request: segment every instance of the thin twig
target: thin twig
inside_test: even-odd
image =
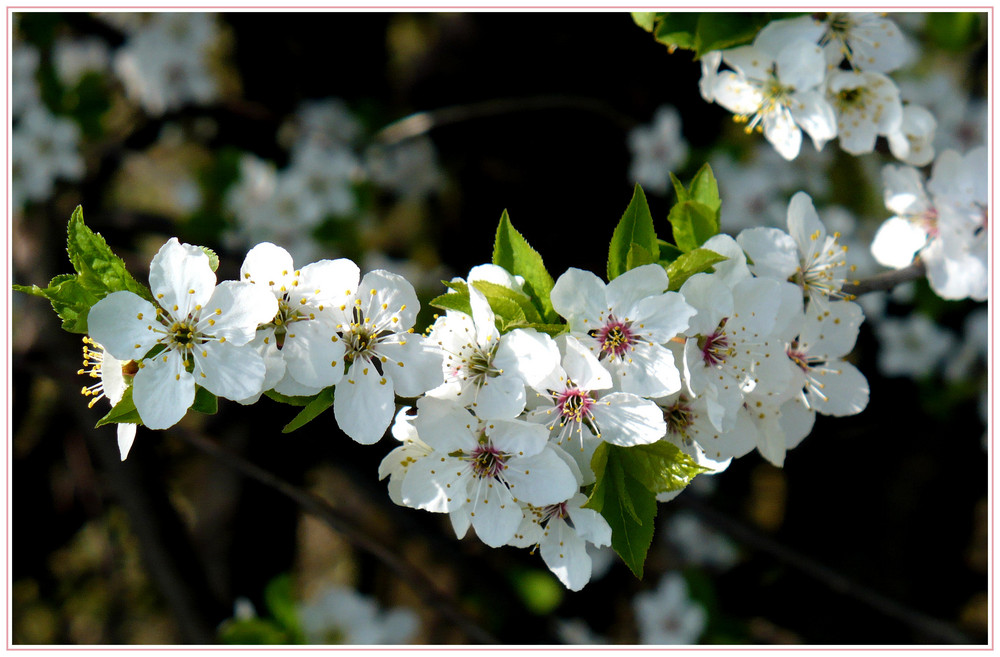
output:
[[[747,525],[711,507],[702,496],[689,491],[677,498],[675,502],[698,514],[704,521],[722,531],[741,543],[766,554],[810,577],[821,582],[840,594],[850,597],[880,613],[902,623],[917,633],[942,643],[963,645],[976,643],[972,638],[948,624],[909,608],[854,581],[834,570],[758,532]]]
[[[888,291],[901,284],[921,278],[926,275],[926,269],[924,263],[918,259],[906,268],[882,273],[859,281],[855,284],[845,284],[842,289],[844,293],[857,296],[876,291]]]
[[[603,116],[626,131],[636,124],[635,120],[614,110],[604,102],[593,98],[556,95],[547,95],[521,98],[503,98],[418,112],[398,120],[382,128],[374,137],[374,142],[386,145],[392,145],[425,134],[435,128],[481,118],[491,117],[525,111],[555,110],[568,109],[589,112]]]
[[[421,571],[401,558],[374,538],[358,528],[345,516],[320,497],[304,489],[297,487],[233,453],[214,442],[191,432],[175,428],[175,435],[248,477],[288,497],[304,510],[320,519],[354,546],[372,555],[395,573],[427,604],[460,629],[474,642],[495,645],[501,642],[458,608],[452,597],[444,593]]]

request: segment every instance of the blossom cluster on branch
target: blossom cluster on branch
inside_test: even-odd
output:
[[[669,215],[676,244],[658,239],[640,187],[610,239],[607,283],[594,273],[572,267],[555,280],[504,213],[497,231],[493,260],[445,283],[450,290],[430,303],[445,311],[423,332],[414,331],[420,304],[410,282],[384,269],[365,273],[347,258],[296,265],[287,250],[265,241],[247,252],[238,280],[217,281],[215,253],[171,238],[150,262],[149,289],[136,282],[102,240],[85,226],[79,209],[69,223],[70,256],[78,273],[56,278],[48,288],[17,288],[50,299],[69,330],[87,333],[83,373],[102,379],[83,394],[109,397],[115,406],[99,424],[117,423],[122,460],[131,447],[137,425],[166,430],[193,410],[214,413],[217,396],[249,405],[263,396],[304,407],[285,430],[295,430],[331,408],[340,430],[362,445],[377,443],[388,430],[400,444],[384,458],[379,473],[395,503],[448,515],[459,538],[471,528],[486,545],[539,548],[543,560],[566,587],[579,591],[592,577],[587,545],[613,546],[638,576],[651,538],[657,500],[668,501],[701,473],[715,474],[755,449],[776,466],[811,431],[816,413],[838,416],[860,413],[868,403],[868,385],[863,375],[847,361],[864,314],[840,289],[852,271],[836,233],[828,234],[806,193],[796,194],[788,208],[788,231],[754,227],[733,238],[718,232],[719,199],[714,175],[706,165],[686,187],[673,178],[679,201]]]

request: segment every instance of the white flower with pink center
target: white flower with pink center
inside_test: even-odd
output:
[[[680,374],[674,362],[673,354],[665,345],[685,330],[695,311],[678,292],[665,292],[670,281],[663,267],[650,264],[627,271],[605,285],[595,274],[572,267],[559,277],[550,293],[553,306],[560,315],[568,320],[571,333],[582,341],[612,375],[617,387],[623,391],[641,396],[665,396],[681,388]]]
[[[541,403],[528,413],[528,419],[545,424],[553,433],[559,446],[568,441],[579,444],[579,450],[585,450],[584,441],[595,438],[623,447],[653,443],[663,436],[666,430],[661,413],[655,403],[630,393],[622,392],[607,392],[612,386],[612,377],[594,354],[577,339],[571,336],[560,336],[557,340],[563,353],[562,364],[555,367],[552,377],[537,388]]]
[[[706,474],[714,474],[728,468],[731,459],[740,448],[734,449],[732,443],[746,439],[745,427],[738,418],[731,430],[723,433],[710,422],[706,397],[693,397],[683,392],[656,400],[666,426],[665,439],[696,460],[698,465],[710,469]],[[743,453],[752,449],[752,444]]]
[[[847,416],[859,413],[867,406],[869,395],[869,386],[863,374],[854,365],[842,360],[854,347],[864,315],[860,305],[847,301],[832,302],[820,315],[809,313],[805,316],[798,338],[787,347],[786,353],[798,370],[798,378],[801,383],[799,398],[810,411],[832,416]]]
[[[789,382],[789,373],[784,355],[784,343],[774,332],[786,329],[787,317],[795,308],[789,301],[788,290],[797,291],[789,284],[762,278],[743,279],[731,289],[713,274],[697,274],[686,281],[680,292],[699,312],[692,320],[684,350],[684,366],[690,394],[705,397],[709,420],[720,431],[730,431],[734,425],[736,412],[742,404],[744,395],[753,391],[766,397],[783,395]],[[801,295],[797,295],[798,308],[801,309]]]
[[[570,590],[579,591],[590,581],[592,572],[592,560],[587,551],[587,542],[592,543],[596,546],[609,546],[611,541],[611,529],[607,522],[599,513],[583,507],[588,498],[581,493],[577,493],[567,501],[542,507],[526,505],[524,518],[515,536],[509,543],[516,547],[539,547],[543,561],[553,574]]]
[[[548,431],[544,426],[519,420],[480,420],[456,402],[425,397],[418,401],[418,417],[412,422],[419,436],[433,451],[409,466],[401,489],[403,504],[433,512],[466,514],[480,539],[492,547],[500,547],[514,536],[523,516],[519,502],[542,506],[564,502],[578,492],[578,479],[564,459],[548,441]]]

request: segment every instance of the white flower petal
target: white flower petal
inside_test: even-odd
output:
[[[784,281],[794,274],[799,265],[799,254],[794,241],[791,236],[779,229],[767,227],[757,227],[742,230],[737,237],[737,241],[749,257],[754,263],[750,268],[755,275]]]
[[[605,285],[601,279],[591,272],[571,267],[556,281],[550,295],[551,302],[556,312],[569,321],[572,330],[585,332],[594,327],[593,323],[607,311]]]
[[[217,337],[223,337],[229,342],[237,346],[246,344],[255,338],[258,326],[271,321],[277,312],[278,306],[274,295],[259,286],[232,281],[225,281],[217,286],[200,314],[202,318],[198,325],[199,331]],[[216,323],[211,325],[210,320]]]
[[[404,334],[407,336],[398,342],[380,343],[377,347],[377,352],[385,356],[387,360],[382,363],[383,371],[386,377],[390,379],[395,392],[402,397],[415,397],[442,384],[444,380],[442,360],[442,352],[423,336],[415,334]]]
[[[335,392],[334,411],[337,422],[343,432],[360,444],[373,444],[382,438],[389,426],[395,411],[393,386],[386,377],[382,377],[369,362],[359,361],[352,364],[346,376],[337,384]]]
[[[810,434],[815,422],[816,413],[805,406],[798,397],[784,403],[780,408],[781,415],[779,422],[785,435],[785,444],[787,450],[793,449],[799,445],[805,437]]]
[[[869,398],[869,385],[864,375],[851,364],[843,361],[834,361],[822,367],[813,369],[813,374],[823,387],[820,391],[810,391],[810,402],[817,412],[825,415],[838,416],[846,416],[858,414],[866,408]],[[823,395],[826,399],[819,398],[819,394]]]
[[[149,280],[151,289],[158,302],[176,318],[183,318],[192,313],[197,305],[206,306],[216,284],[216,275],[211,269],[208,256],[198,247],[188,244],[182,244],[175,238],[171,238],[159,250],[151,261]]]
[[[324,388],[335,384],[341,380],[345,368],[344,359],[345,345],[332,326],[322,318],[315,320],[304,320],[289,324],[281,352],[289,374],[297,381],[307,386]]]
[[[502,475],[508,483],[512,495],[519,501],[523,501],[536,506],[542,506],[564,502],[573,496],[580,489],[577,480],[570,469],[552,449],[545,449],[536,455],[510,458]]]
[[[325,304],[340,303],[348,296],[345,292],[352,292],[358,288],[360,273],[358,266],[351,260],[344,258],[332,260],[325,259],[307,265],[300,270],[298,292],[308,297],[313,304]],[[295,303],[299,303],[293,294],[290,300]]]
[[[499,482],[487,479],[482,479],[480,495],[474,499],[475,507],[470,512],[472,525],[481,541],[491,547],[500,547],[506,544],[514,535],[522,520],[523,513],[509,491]]]
[[[696,313],[695,308],[686,303],[683,296],[676,292],[666,292],[656,296],[652,296],[642,299],[635,305],[632,318],[632,328],[654,343],[664,344],[688,329],[690,320]]]
[[[116,425],[117,427],[117,442],[120,452],[121,461],[125,461],[134,442],[138,425],[127,423],[120,423]]]
[[[470,451],[476,446],[476,437],[472,435],[473,417],[465,408],[455,402],[427,397],[417,400],[418,415],[413,421],[413,425],[424,442],[436,450],[445,454],[457,451]]]
[[[826,64],[821,48],[813,41],[800,38],[785,44],[775,58],[777,75],[783,85],[789,86],[800,92],[814,88],[822,84],[826,73]]]
[[[111,293],[91,307],[87,318],[89,335],[96,341],[101,344],[108,353],[122,361],[139,360],[156,344],[158,335],[152,331],[153,327],[161,328],[156,316],[156,310],[153,305],[133,293],[124,290]]]
[[[635,305],[644,298],[660,294],[667,290],[669,283],[668,275],[663,267],[657,264],[648,264],[627,271],[608,283],[606,287],[605,294],[608,306],[615,309],[615,314],[621,319],[630,314]]]
[[[484,294],[473,286],[470,285],[468,290],[471,311],[476,334],[476,342],[481,346],[485,347],[498,339],[500,335],[495,323],[495,315]]]
[[[675,364],[673,354],[668,348],[655,344],[645,344],[639,343],[630,353],[631,362],[620,374],[620,387],[622,391],[632,393],[640,396],[653,397],[667,396],[681,389],[680,373]]]
[[[549,433],[547,429],[541,425],[520,420],[499,420],[489,423],[486,432],[494,446],[505,453],[521,456],[532,456],[538,454],[546,447]]]
[[[253,247],[246,255],[240,270],[240,280],[271,289],[277,289],[286,275],[294,270],[292,256],[282,247],[269,242],[263,242]]]
[[[523,380],[515,374],[505,374],[487,378],[476,392],[471,404],[474,411],[479,418],[486,419],[513,419],[520,415],[524,409],[526,400],[525,386]]]
[[[177,354],[164,354],[145,362],[133,380],[133,400],[144,425],[151,429],[166,429],[177,423],[186,413],[194,401],[195,393],[194,377],[184,370],[183,361]]]
[[[401,276],[384,270],[375,270],[365,275],[358,287],[357,297],[361,300],[361,306],[365,311],[365,317],[376,323],[384,322],[392,326],[395,331],[404,331],[413,326],[420,307],[415,291],[411,283]],[[392,317],[398,318],[396,322],[391,322]]]
[[[266,369],[266,364],[258,352],[248,345],[237,346],[228,342],[209,342],[191,351],[195,361],[194,380],[214,394],[232,400],[244,399],[262,392]]]
[[[443,462],[437,457],[436,452],[410,465],[401,487],[401,497],[404,504],[411,507],[437,513],[445,513],[457,509],[466,503],[467,481],[473,477],[465,468],[463,464],[455,459],[448,458]]]
[[[532,329],[516,329],[500,337],[500,343],[494,359],[494,366],[506,374],[518,375],[525,384],[536,388],[549,378],[559,363],[560,355],[555,341],[549,336]]]
[[[730,71],[723,71],[717,76],[713,90],[713,95],[716,103],[737,115],[754,115],[764,100],[763,95],[758,88],[743,77]]]
[[[562,518],[550,520],[547,528],[548,536],[541,542],[540,549],[542,558],[548,568],[569,590],[580,591],[591,579],[592,562],[586,550],[586,542],[571,529]]]
[[[900,217],[891,217],[882,224],[876,233],[871,245],[871,252],[876,261],[883,266],[901,269],[911,264],[917,252],[924,247],[927,241],[927,234],[923,229]]]
[[[599,399],[591,409],[601,433],[600,437],[606,442],[625,447],[654,443],[666,434],[666,427],[662,411],[656,403],[632,394],[621,392],[614,392]]]
[[[787,160],[794,160],[800,151],[802,138],[801,130],[796,124],[790,112],[783,107],[779,107],[764,116],[763,123],[764,136],[775,148],[779,154]]]
[[[613,384],[612,376],[601,364],[591,351],[577,339],[568,335],[564,335],[558,338],[564,349],[563,368],[565,373],[580,390],[591,391],[611,388]],[[553,385],[550,389],[556,389]],[[564,387],[567,382],[563,382]]]

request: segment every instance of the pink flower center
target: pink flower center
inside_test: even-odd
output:
[[[683,437],[687,435],[687,430],[694,422],[694,414],[688,400],[682,396],[671,406],[663,409],[663,416],[669,433],[673,435]]]
[[[609,320],[607,324],[597,331],[596,337],[601,345],[601,357],[608,356],[612,358],[621,358],[633,348],[634,342],[634,336],[629,322],[622,322],[609,315]]]
[[[786,349],[786,353],[791,360],[804,372],[808,372],[810,368],[808,361],[808,357],[806,353],[798,350],[798,343],[794,343]]]
[[[495,448],[492,443],[479,444],[472,452],[469,458],[472,464],[473,470],[476,476],[480,478],[499,478],[500,473],[507,467],[505,463],[509,455]]]
[[[729,338],[724,331],[724,328],[728,318],[724,318],[720,323],[718,328],[711,335],[700,337],[698,343],[702,352],[703,362],[709,367],[718,365],[725,361],[727,357],[733,355],[734,350],[730,344]]]
[[[589,416],[589,410],[594,401],[587,392],[582,391],[577,388],[572,388],[566,390],[559,395],[556,404],[561,416],[565,421],[580,422]]]

